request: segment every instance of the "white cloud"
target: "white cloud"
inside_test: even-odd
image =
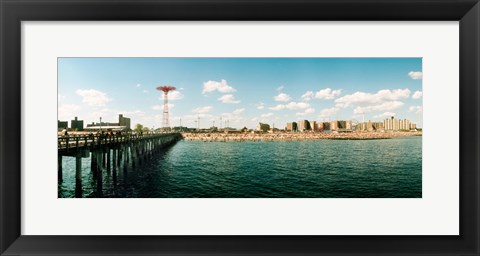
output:
[[[242,109],[237,109],[232,112],[232,114],[237,115],[238,115],[244,112],[245,110],[245,108],[240,108]]]
[[[274,96],[274,100],[276,101],[280,101],[284,102],[289,101],[291,97],[287,94],[283,93],[281,93],[276,96]]]
[[[409,106],[409,111],[412,112],[418,113],[416,114],[422,113],[423,109],[423,107],[421,106],[411,106],[410,108]]]
[[[411,77],[409,78],[411,78],[415,80],[418,80],[423,78],[423,72],[419,71],[412,71],[407,74]]]
[[[341,90],[333,90],[330,88],[325,88],[327,89],[323,89],[315,93],[315,98],[320,99],[330,100],[335,98],[337,97],[341,94]]]
[[[163,110],[163,105],[155,105],[151,107],[153,110]]]
[[[306,93],[301,96],[302,100],[307,101],[312,100],[310,99],[314,98],[315,95],[313,91],[307,91]]]
[[[126,117],[142,117],[146,115],[146,113],[140,110],[134,110],[132,111],[110,111],[113,112],[119,112],[115,114],[118,116],[118,114],[122,114]],[[101,111],[107,112],[109,111],[105,109]]]
[[[276,91],[282,91],[284,88],[284,86],[281,86],[277,88]]]
[[[261,103],[256,104],[256,108],[260,110],[264,109],[265,105],[264,107],[265,104],[263,102],[259,102]]]
[[[339,110],[339,108],[335,107],[331,107],[333,108],[322,109],[322,110],[318,116],[318,119],[327,118],[329,118],[335,116]]]
[[[422,91],[414,91],[416,92],[412,95],[412,99],[418,99],[422,98],[423,95]]]
[[[63,121],[67,120],[71,120],[77,115],[77,111],[81,108],[77,105],[71,104],[63,104],[58,107],[58,119]]]
[[[168,100],[179,100],[184,98],[184,96],[181,92],[177,91],[172,91],[168,92]],[[163,100],[164,94],[163,90],[161,95],[162,96],[158,99]]]
[[[269,109],[274,110],[276,111],[285,109],[285,105],[280,104],[274,107],[270,107]]]
[[[296,113],[296,115],[301,116],[303,116],[314,113],[315,111],[315,109],[313,108],[307,108],[304,112]]]
[[[264,118],[270,117],[273,116],[273,113],[269,112],[271,113],[262,114],[261,117]]]
[[[148,93],[150,91],[146,90],[143,90],[144,93]]]
[[[380,104],[387,101],[396,101],[400,99],[409,98],[410,94],[410,90],[407,88],[405,89],[400,89],[392,90],[384,89],[386,90],[381,90],[374,94],[362,92],[356,92],[352,94],[346,95],[335,100],[336,107],[340,107],[345,108],[351,106],[365,106],[375,104]]]
[[[202,93],[204,94],[209,92],[218,91],[222,93],[236,92],[235,91],[237,90],[229,85],[228,85],[227,81],[222,79],[220,82],[210,80],[206,82],[203,83],[203,89]]]
[[[142,86],[140,85],[142,84],[137,84],[136,86],[137,88]]]
[[[354,109],[354,114],[361,114],[370,112],[375,111],[386,111],[398,109],[404,105],[404,103],[399,101],[390,101],[375,105],[363,106],[359,106]]]
[[[307,103],[303,102],[291,102],[284,106],[288,109],[293,110],[304,109],[309,107],[311,106]]]
[[[213,108],[212,106],[207,106],[203,107],[199,107],[192,110],[193,113],[206,113],[210,112]]]
[[[308,101],[315,98],[316,99],[320,99],[329,100],[334,99],[340,95],[342,91],[343,90],[332,90],[331,88],[327,88],[318,91],[314,93],[313,91],[308,91],[302,95],[302,100],[307,101]]]
[[[226,94],[217,99],[223,103],[227,103],[234,104],[240,103],[240,100],[236,100],[233,94]]]
[[[106,93],[101,92],[93,89],[88,89],[90,90],[78,90],[77,89],[76,94],[82,97],[82,102],[90,106],[105,106],[107,102],[111,101],[111,99],[107,97]]]
[[[393,112],[384,112],[384,113],[377,115],[374,116],[374,118],[381,119],[388,118],[392,116],[394,116],[397,114]]]
[[[296,110],[308,108],[311,106],[307,103],[303,102],[291,102],[285,105],[281,104],[280,104],[274,107],[270,107],[269,109],[277,111],[280,110],[287,109],[292,110]]]
[[[223,120],[228,120],[228,122],[236,122],[236,123],[242,120],[243,120],[243,118],[241,114],[245,111],[245,108],[240,108],[242,109],[237,109],[231,112],[227,113],[222,113],[221,115]]]

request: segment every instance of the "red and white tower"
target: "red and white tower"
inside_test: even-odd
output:
[[[168,101],[168,92],[171,91],[176,90],[176,87],[170,86],[164,85],[166,86],[160,86],[155,89],[159,90],[163,92],[164,99],[163,116],[162,128],[166,129],[170,128],[169,121]]]

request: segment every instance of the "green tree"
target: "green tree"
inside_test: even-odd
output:
[[[142,124],[136,124],[134,131],[138,133],[142,132],[144,128]]]

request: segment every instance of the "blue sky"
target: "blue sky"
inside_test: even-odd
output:
[[[327,121],[336,119],[381,121],[392,114],[397,118],[407,118],[422,128],[422,58],[58,58],[58,120],[71,120],[76,116],[85,123],[98,122],[100,117],[106,122],[118,122],[118,113],[131,118],[132,126],[139,123],[151,128],[161,127],[162,123],[163,101],[162,92],[156,90],[156,86],[167,85],[175,86],[177,90],[169,95],[170,111],[170,125],[195,127],[195,120],[200,119],[200,127],[220,126],[220,119],[223,127],[227,121],[230,127],[240,128],[245,126],[254,129],[259,122],[264,122],[279,128],[284,128],[287,122],[303,120]]]

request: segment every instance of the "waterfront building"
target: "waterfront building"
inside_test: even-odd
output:
[[[347,120],[346,123],[346,129],[348,130],[352,130],[352,120]]]
[[[273,127],[271,128],[270,128],[268,132],[271,133],[276,133],[282,131],[280,129]]]
[[[385,130],[394,130],[394,118],[393,116],[390,118],[388,118],[384,120],[384,124]]]
[[[259,122],[258,126],[257,124],[257,129],[258,131],[267,132],[270,130],[270,125],[268,124],[263,123]]]
[[[287,123],[287,125],[285,129],[287,131],[297,131],[297,123],[295,122],[291,122]]]
[[[78,120],[78,119],[76,116],[74,120],[71,120],[71,129],[74,131],[83,131],[84,127],[84,123],[83,120]]]
[[[372,123],[372,126],[375,131],[379,131],[384,130],[384,123],[382,122],[376,122]]]
[[[375,131],[377,128],[377,123],[373,122],[370,120],[367,122],[359,123],[356,130],[359,131]]]
[[[384,128],[391,124],[390,123],[388,120],[385,120],[381,122],[372,122],[370,119],[368,122],[360,123],[357,125],[356,130],[359,131],[381,131],[386,130],[386,128]]]
[[[310,129],[313,131],[318,131],[318,129],[316,121],[310,121]]]
[[[328,123],[329,125],[329,129],[327,130],[337,131],[352,131],[352,121],[350,120],[335,120],[337,121],[332,121]],[[326,130],[328,129],[324,129]]]
[[[131,129],[131,119],[129,118],[123,117],[123,114],[119,114],[119,124],[117,125],[121,126],[125,126],[127,130]]]
[[[298,122],[298,131],[302,131],[301,132],[305,131],[310,130],[310,122],[307,120],[302,120]]]
[[[315,128],[319,131],[323,131],[324,129],[324,123],[323,122],[319,122],[318,124],[317,122],[317,127]]]
[[[383,129],[387,131],[394,131],[407,130],[411,130],[415,129],[416,125],[409,120],[404,118],[405,119],[396,119],[392,116],[391,118],[388,118],[383,121]]]
[[[356,127],[356,130],[359,131],[363,131],[367,128],[366,127],[365,123],[358,123]]]
[[[172,128],[172,131],[179,132],[186,132],[193,131],[194,129],[183,126],[177,126]],[[155,132],[159,132],[162,131],[162,128],[159,128],[155,129]]]
[[[68,121],[62,121],[58,120],[58,130],[68,129]]]
[[[241,133],[243,132],[242,130],[238,130],[234,128],[225,128],[224,131],[224,133],[229,134]],[[254,132],[256,131],[251,131]]]
[[[317,127],[319,128],[316,128],[320,131],[323,131],[330,130],[330,122],[321,122],[317,124]]]
[[[131,122],[130,118],[123,117],[122,113],[119,116],[119,120],[117,123],[103,122],[98,123],[92,122],[91,124],[87,124],[87,127],[84,129],[93,130],[97,130],[102,129],[109,130],[131,130],[131,125],[130,127]]]
[[[338,129],[337,121],[331,121],[330,124],[330,130],[335,131]]]

